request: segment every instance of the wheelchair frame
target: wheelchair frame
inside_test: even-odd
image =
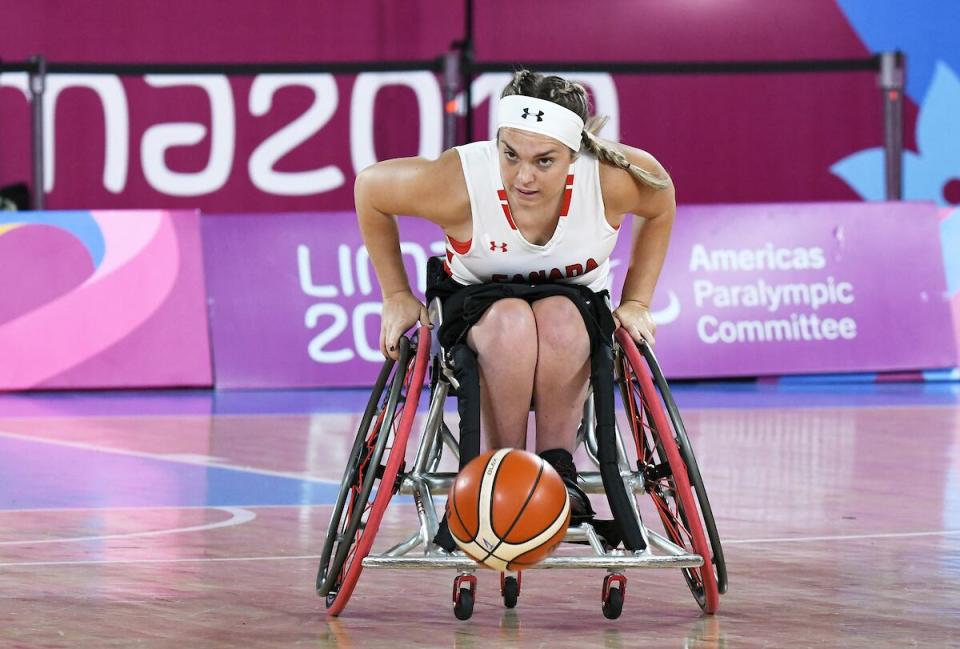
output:
[[[445,445],[458,458],[458,443],[443,421],[443,405],[456,382],[443,352],[428,326],[420,326],[413,339],[401,338],[399,360],[386,359],[360,423],[328,529],[316,581],[317,594],[325,598],[329,615],[338,616],[347,604],[363,568],[449,568],[457,571],[453,589],[454,614],[461,620],[472,616],[479,565],[460,551],[450,554],[432,543],[440,522],[432,496],[448,492],[457,474],[436,472]],[[720,594],[727,590],[727,576],[721,545],[705,488],[678,410],[652,350],[645,344],[637,345],[622,328],[616,332],[614,374],[636,452],[634,469],[618,425],[615,436],[618,474],[642,538],[642,550],[609,548],[589,523],[570,528],[565,539],[589,546],[588,556],[550,556],[533,569],[574,568],[606,569],[602,592],[602,613],[609,619],[620,617],[626,589],[626,568],[679,568],[699,607],[709,614],[717,611]],[[394,493],[413,496],[420,525],[408,538],[378,555],[369,554],[388,502]],[[407,444],[431,359],[431,393],[425,423],[412,466],[407,470],[405,461]],[[578,436],[591,460],[599,466],[596,418],[591,390]],[[644,525],[635,497],[644,492],[652,498],[665,532],[661,534]],[[522,574],[501,573],[501,594],[507,607],[517,605]],[[579,485],[588,493],[606,493],[599,471],[580,472]],[[439,300],[431,302],[431,320],[440,323]]]

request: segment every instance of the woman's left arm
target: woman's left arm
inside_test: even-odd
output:
[[[676,211],[675,193],[672,182],[664,189],[656,189],[640,182],[624,170],[616,169],[616,173],[605,174],[611,179],[604,188],[604,197],[608,210],[635,215],[629,267],[623,285],[620,303],[613,315],[616,321],[638,342],[643,339],[652,345],[655,341],[656,326],[649,311],[656,285],[665,260]],[[667,173],[655,158],[646,152],[621,145],[620,149],[632,163],[661,178],[668,178]]]

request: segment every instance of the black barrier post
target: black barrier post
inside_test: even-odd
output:
[[[44,210],[44,163],[43,100],[47,70],[46,62],[44,57],[38,55],[31,58],[31,62],[34,66],[29,73],[32,115],[31,124],[32,137],[33,187],[33,210]]]
[[[878,81],[883,95],[884,119],[885,183],[887,200],[901,200],[903,196],[902,185],[903,117],[904,64],[902,52],[885,52],[880,55],[880,69]]]
[[[460,63],[461,53],[456,50],[451,50],[444,56],[443,73],[444,104],[443,121],[443,150],[447,150],[458,144],[457,139],[457,119],[458,115],[457,96],[460,80]]]
[[[463,79],[465,120],[465,130],[464,143],[469,143],[473,137],[473,116],[472,91],[474,56],[474,41],[473,37],[474,27],[474,7],[473,0],[465,0],[465,33],[461,48],[462,58],[461,64]]]

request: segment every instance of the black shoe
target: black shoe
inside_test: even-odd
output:
[[[586,494],[577,484],[577,470],[570,453],[564,449],[551,449],[542,452],[538,455],[554,468],[563,480],[568,492],[570,503],[571,517],[570,526],[575,526],[592,519],[595,513]]]
[[[438,531],[432,541],[433,543],[449,553],[453,552],[457,549],[456,544],[448,528],[446,513],[445,513],[439,524]]]

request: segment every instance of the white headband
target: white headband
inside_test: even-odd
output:
[[[560,141],[575,152],[579,151],[584,122],[576,113],[551,101],[520,95],[509,95],[499,100],[497,128],[507,127],[544,135]]]

